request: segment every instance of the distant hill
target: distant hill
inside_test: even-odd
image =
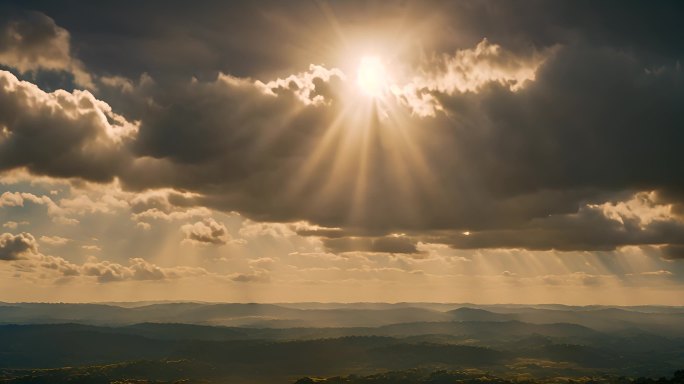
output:
[[[616,332],[634,329],[669,337],[684,337],[684,310],[680,307],[641,306],[637,307],[574,307],[559,305],[478,305],[472,304],[457,306],[435,303],[354,303],[350,304],[332,303],[308,303],[268,304],[246,303],[206,303],[194,302],[168,303],[139,304],[129,303],[119,306],[113,304],[21,303],[0,303],[0,324],[61,323],[70,322],[86,324],[119,326],[149,322],[269,328],[377,327],[401,323],[458,321],[465,322],[502,322],[517,321],[533,324],[548,324],[561,323],[574,324],[606,332]]]
[[[154,361],[185,360],[211,368],[211,375],[218,377],[254,375],[265,370],[281,378],[294,376],[366,373],[381,370],[400,370],[418,367],[478,368],[502,374],[513,368],[534,374],[581,376],[591,372],[606,372],[623,375],[664,374],[682,365],[684,354],[684,339],[663,337],[636,330],[619,333],[605,333],[575,324],[533,324],[516,321],[450,321],[446,322],[413,322],[376,327],[308,328],[256,328],[147,323],[113,327],[71,324],[0,325],[0,369],[28,369],[117,364],[126,361]]]
[[[481,309],[466,307],[463,307],[446,312],[453,316],[453,320],[460,321],[509,321],[518,319],[517,315],[511,314],[496,313]]]
[[[265,327],[343,327],[376,326],[403,322],[424,321],[442,321],[450,319],[449,315],[443,312],[423,308],[403,307],[376,309],[349,309],[345,308],[325,309],[298,309],[269,304],[223,304],[177,303],[154,304],[135,307],[122,307],[98,304],[54,304],[20,303],[0,306],[0,322],[5,324],[16,323],[40,323],[75,322],[98,325],[119,325],[152,322],[181,323],[215,325],[238,326],[251,325]]]

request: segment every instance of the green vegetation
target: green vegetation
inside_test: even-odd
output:
[[[632,379],[624,377],[613,377],[609,376],[569,378],[565,377],[556,377],[543,380],[512,378],[503,378],[480,372],[466,371],[451,371],[441,370],[432,372],[421,370],[406,370],[408,371],[390,372],[364,376],[351,375],[346,377],[316,378],[306,377],[298,380],[295,384],[311,384],[315,383],[326,384],[482,384],[486,383],[490,384],[544,384],[553,383],[584,384],[684,384],[684,370],[676,371],[672,377],[655,379],[649,378],[640,378]]]

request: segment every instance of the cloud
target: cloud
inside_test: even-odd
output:
[[[415,254],[420,253],[416,247],[416,243],[411,239],[405,236],[396,235],[373,238],[355,237],[325,238],[323,242],[326,248],[331,252],[377,252],[392,253]]]
[[[31,224],[27,221],[16,222],[14,221],[8,221],[3,224],[4,229],[5,228],[12,229],[16,229],[20,226],[23,225],[27,225]]]
[[[137,193],[131,198],[130,203],[131,210],[137,214],[151,210],[156,210],[164,213],[168,213],[179,207],[186,207],[196,204],[195,200],[199,195],[186,192],[179,192],[172,189],[157,189],[155,190],[150,190]]]
[[[256,259],[250,260],[248,262],[249,265],[252,265],[257,267],[264,268],[272,266],[276,261],[274,258],[268,257],[261,257]]]
[[[673,273],[667,270],[659,270],[655,271],[651,271],[641,272],[640,275],[645,276],[657,276],[655,277],[664,276],[671,276],[674,274]]]
[[[70,214],[80,215],[98,213],[111,213],[117,209],[128,208],[128,202],[124,199],[119,198],[109,193],[104,193],[95,200],[84,194],[82,194],[72,198],[64,198],[59,201],[59,205],[61,209]]]
[[[270,279],[269,273],[266,271],[253,271],[255,272],[241,274],[241,273],[233,274],[230,278],[232,281],[240,283],[264,282],[268,282]]]
[[[453,55],[444,54],[423,64],[422,74],[415,76],[406,84],[393,86],[392,92],[403,102],[409,106],[416,115],[425,117],[434,116],[437,111],[445,111],[434,93],[452,95],[456,93],[477,92],[482,88],[496,82],[513,91],[521,89],[527,82],[534,81],[537,69],[554,50],[541,53],[533,51],[523,56],[507,50],[497,44],[492,44],[485,38],[473,48],[459,50]]]
[[[21,194],[17,192],[3,192],[0,196],[0,207],[6,207],[23,206],[23,198]]]
[[[58,236],[40,236],[39,241],[48,245],[55,246],[59,246],[64,245],[71,241],[70,239]]]
[[[79,221],[69,216],[76,214],[80,214],[98,212],[109,212],[112,204],[119,207],[122,207],[122,202],[114,199],[109,195],[105,195],[102,201],[94,202],[86,196],[82,195],[72,199],[61,199],[58,205],[51,197],[44,195],[36,195],[32,193],[20,192],[4,192],[0,197],[0,207],[13,206],[18,206],[23,207],[26,202],[46,206],[48,215],[54,222],[65,225],[77,224]]]
[[[201,221],[196,222],[193,224],[186,224],[181,227],[181,230],[185,236],[184,242],[199,245],[224,245],[231,239],[224,224],[218,222],[212,218],[208,218]]]
[[[14,269],[19,272],[34,275],[42,279],[66,277],[96,277],[100,283],[131,280],[166,280],[205,275],[209,273],[203,268],[186,266],[160,267],[141,258],[130,258],[128,265],[107,261],[101,261],[91,256],[83,265],[73,263],[61,257],[46,255],[40,252],[37,241],[32,234],[24,232],[17,235],[6,233],[0,234],[0,261],[12,261]],[[62,245],[66,243],[67,239],[56,237],[51,238],[43,236],[40,241],[53,245]]]
[[[649,192],[641,192],[636,194],[630,199],[626,201],[614,202],[607,202],[603,204],[597,204],[589,205],[589,207],[602,210],[606,217],[624,224],[625,220],[635,220],[643,227],[655,221],[670,221],[679,219],[674,213],[672,204],[657,204],[657,194],[653,191]]]
[[[490,248],[520,248],[536,250],[549,250],[554,249],[563,251],[584,250],[604,251],[613,250],[626,245],[656,245],[665,244],[680,245],[684,238],[684,223],[678,220],[662,221],[653,221],[646,225],[636,217],[628,221],[622,222],[606,217],[601,207],[583,207],[576,213],[534,219],[519,227],[475,232],[471,232],[467,235],[459,233],[436,239],[435,241],[450,244],[453,248],[467,249]]]
[[[602,204],[639,185],[650,185],[656,190],[665,189],[677,179],[669,162],[658,162],[677,140],[673,122],[663,121],[659,127],[670,140],[639,140],[652,155],[633,165],[640,172],[624,174],[624,167],[610,165],[634,161],[628,151],[616,151],[611,139],[616,118],[638,130],[649,125],[641,117],[630,123],[618,114],[578,114],[572,111],[595,108],[588,102],[584,89],[596,83],[631,84],[619,97],[636,105],[645,101],[642,96],[649,88],[671,101],[656,108],[672,106],[678,91],[663,81],[671,75],[665,70],[660,78],[647,75],[635,63],[636,57],[613,51],[576,46],[560,47],[536,69],[534,80],[516,91],[495,77],[479,85],[476,91],[462,93],[436,87],[431,93],[454,119],[438,116],[432,119],[420,119],[403,116],[420,131],[408,129],[407,135],[420,150],[428,175],[414,176],[414,183],[400,177],[389,158],[390,153],[378,146],[369,148],[366,191],[357,200],[344,190],[359,184],[356,173],[307,163],[336,112],[335,106],[296,105],[285,89],[275,99],[259,92],[258,87],[250,83],[218,81],[212,84],[193,83],[186,102],[175,104],[189,116],[202,116],[203,127],[179,122],[187,119],[186,115],[163,126],[141,124],[142,144],[155,130],[167,140],[169,129],[182,133],[191,125],[197,135],[187,136],[192,143],[176,153],[172,144],[161,146],[162,141],[149,142],[168,152],[155,152],[161,169],[183,176],[176,185],[199,193],[198,202],[222,209],[235,210],[260,221],[286,221],[292,218],[304,218],[318,226],[355,228],[360,231],[407,231],[442,230],[448,227],[479,231],[470,241],[482,240],[486,230],[493,230],[488,238],[495,239],[507,229],[512,237],[523,236],[518,245],[533,247],[535,231],[526,230],[550,215],[557,217],[575,214],[586,204]],[[221,117],[228,110],[199,108],[201,99],[232,108],[236,103],[246,105],[241,114],[252,130],[242,134],[239,148],[232,139],[243,124],[234,115]],[[306,115],[307,123],[287,124],[276,129],[249,113],[253,104],[273,116]],[[319,164],[328,164],[337,158],[348,163],[347,169],[354,169],[359,152],[342,152],[334,146],[319,157]],[[556,233],[571,231],[574,220],[552,219]],[[546,247],[566,248],[556,235],[545,237]],[[219,183],[226,194],[220,195],[203,188],[212,180]],[[595,78],[596,68],[587,67],[587,61],[602,68],[598,72],[611,74],[601,79]],[[600,244],[600,239],[591,240],[597,248],[613,248],[614,236],[610,243]],[[592,219],[590,223],[608,229],[613,225],[604,220]],[[655,179],[650,174],[653,168],[670,175]],[[348,212],[356,205],[365,208],[350,219]],[[595,169],[604,173],[599,180],[588,167],[606,164]],[[240,91],[246,94],[239,103],[229,96]],[[299,191],[292,195],[285,193],[296,180]],[[649,236],[639,235],[622,241],[629,244]],[[435,185],[420,183],[421,178],[439,180]],[[481,51],[493,55],[498,51],[481,45]],[[579,148],[585,158],[571,162]],[[219,181],[217,164],[232,164],[229,168],[221,168]],[[337,188],[325,188],[332,176]],[[302,169],[311,169],[304,178],[299,173]],[[566,80],[570,73],[578,78],[572,82]],[[275,130],[281,135],[269,140]],[[483,241],[479,246],[497,246]],[[544,108],[550,102],[556,109]],[[309,127],[303,136],[301,126]],[[187,151],[197,147],[196,155]]]
[[[11,261],[26,258],[30,255],[38,253],[37,243],[35,239],[30,233],[23,232],[17,235],[14,235],[10,233],[3,233],[0,237],[0,260]]]
[[[63,277],[71,277],[78,276],[82,273],[81,267],[64,259],[65,258],[38,253],[32,258],[23,262],[24,264],[19,267],[22,268],[29,268],[38,269],[42,272],[46,271],[52,271],[57,273]]]
[[[102,182],[111,181],[128,159],[123,143],[131,139],[137,132],[137,126],[119,115],[113,113],[108,104],[95,98],[90,92],[76,90],[70,93],[63,90],[46,93],[33,84],[19,80],[8,71],[0,71],[0,126],[4,127],[6,134],[0,142],[0,170],[8,170],[25,167],[33,173],[65,178],[73,177]]]
[[[199,276],[209,274],[204,268],[178,266],[166,268],[160,267],[141,258],[133,258],[129,259],[129,265],[125,265],[99,260],[92,258],[82,266],[82,271],[83,275],[96,277],[98,281],[102,283],[131,280],[164,280],[195,276]]]
[[[330,90],[327,84],[333,82],[345,79],[344,73],[339,69],[335,68],[329,69],[319,65],[311,64],[308,72],[303,72],[295,75],[291,75],[283,79],[277,79],[264,83],[257,81],[256,85],[265,89],[270,94],[275,96],[284,93],[291,93],[297,96],[298,99],[306,105],[314,105],[323,104],[330,101]],[[242,80],[235,78],[228,78],[232,81],[240,82]]]
[[[137,222],[136,225],[136,227],[141,229],[144,230],[150,230],[151,228],[151,224],[144,222]]]
[[[684,203],[681,152],[684,90],[677,39],[648,30],[668,9],[660,5],[648,9],[652,17],[639,26],[611,17],[610,9],[579,6],[569,15],[561,4],[526,8],[526,14],[504,4],[500,15],[485,4],[448,4],[435,20],[435,29],[447,26],[459,29],[454,42],[437,33],[421,55],[397,56],[399,99],[388,98],[385,118],[358,112],[351,74],[336,68],[336,62],[306,56],[306,62],[250,59],[232,61],[235,50],[215,50],[222,42],[209,35],[205,42],[172,40],[169,27],[160,21],[160,45],[142,53],[123,37],[121,49],[131,53],[116,72],[96,54],[108,50],[83,40],[87,67],[103,73],[108,104],[86,91],[48,93],[3,71],[0,77],[0,158],[0,169],[27,169],[34,174],[104,183],[117,179],[124,190],[144,196],[130,204],[135,222],[209,217],[210,209],[238,213],[255,223],[273,223],[243,228],[246,236],[262,233],[321,236],[328,249],[415,253],[418,242],[447,244],[455,248],[515,248],[575,250],[609,250],[625,245],[652,244],[678,246],[681,242],[681,214]],[[182,226],[187,242],[198,244],[223,244],[230,240],[224,226],[207,219]],[[47,206],[83,212],[103,212],[84,198],[69,198],[53,206],[44,196],[39,199]],[[275,33],[267,46],[280,53],[286,36]],[[197,48],[193,64],[168,48],[177,45],[179,52]],[[2,196],[2,205],[16,205],[25,196],[10,193]],[[293,229],[284,223],[304,222],[316,229]],[[136,18],[130,24],[149,32],[153,27]],[[414,5],[417,15],[435,14],[429,7]],[[293,18],[302,17],[294,8],[278,10]],[[251,32],[244,23],[235,23],[225,27]],[[183,16],[179,9],[171,7],[168,20]],[[390,238],[392,233],[406,233],[410,240]],[[239,9],[249,14],[255,10],[246,5]],[[644,6],[629,6],[635,15]],[[252,21],[271,30],[261,19]],[[165,193],[145,195],[158,188]],[[80,31],[94,39],[94,32]]]
[[[211,211],[204,207],[199,207],[195,208],[181,209],[176,208],[170,211],[164,211],[157,208],[152,208],[132,215],[132,219],[139,222],[146,220],[162,220],[166,221],[181,220],[185,220],[197,217],[207,217],[212,215]]]
[[[82,62],[71,56],[70,35],[68,31],[56,25],[53,19],[41,13],[28,11],[21,14],[15,14],[16,18],[0,20],[0,63],[16,69],[23,73],[41,70],[70,72],[73,76],[76,84],[90,88],[94,86],[91,76],[86,71]]]
[[[297,234],[294,229],[295,225],[286,223],[276,223],[254,222],[250,220],[245,220],[242,225],[239,231],[239,235],[244,238],[252,238],[264,236],[269,236],[275,238],[280,238],[292,236]]]
[[[670,245],[666,245],[661,248],[662,257],[668,260],[684,260],[684,244],[672,244]]]

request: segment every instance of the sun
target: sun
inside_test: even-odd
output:
[[[363,56],[360,61],[357,72],[357,77],[356,82],[361,92],[365,95],[375,99],[380,98],[388,91],[388,77],[387,70],[381,59],[376,56]]]

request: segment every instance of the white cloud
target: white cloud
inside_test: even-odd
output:
[[[181,230],[185,236],[183,242],[198,245],[222,245],[227,243],[231,239],[224,224],[216,221],[212,218],[208,218],[191,224],[182,225]]]
[[[156,208],[152,208],[132,215],[132,219],[135,221],[150,220],[161,220],[168,221],[185,220],[196,217],[207,217],[211,216],[211,211],[204,207],[197,207],[188,209],[178,208],[173,211],[169,212]]]
[[[41,236],[39,239],[40,242],[49,245],[55,246],[59,246],[64,245],[71,241],[70,239],[58,236]]]
[[[444,110],[439,102],[432,94],[436,92],[449,95],[456,93],[477,92],[484,86],[491,83],[499,83],[514,91],[523,88],[526,82],[534,80],[537,69],[553,51],[553,49],[541,53],[535,51],[525,55],[519,55],[505,49],[499,45],[490,43],[487,39],[483,39],[475,48],[458,50],[452,55],[443,55],[427,62],[421,74],[415,76],[404,85],[396,84],[392,87],[392,92],[418,115],[423,117],[434,116],[436,111]]]
[[[130,258],[128,265],[124,265],[108,261],[99,261],[96,257],[91,257],[82,265],[75,264],[61,257],[42,254],[39,250],[37,242],[32,234],[26,232],[16,235],[6,233],[0,234],[0,261],[11,261],[16,272],[29,274],[42,279],[70,277],[96,277],[99,282],[106,282],[130,280],[163,280],[205,275],[209,274],[204,268],[183,266],[167,267],[160,267],[141,258]],[[69,239],[42,236],[40,240],[47,244],[60,245],[66,243]],[[86,246],[91,248],[96,246]]]
[[[20,226],[23,225],[27,225],[31,224],[27,221],[16,222],[14,221],[7,221],[7,222],[3,224],[4,229],[5,228],[12,229],[16,229]]]
[[[23,199],[20,193],[16,192],[4,192],[0,197],[0,207],[6,207],[23,206]]]
[[[626,220],[634,220],[643,228],[656,221],[669,221],[679,219],[674,215],[672,204],[661,204],[657,203],[657,194],[653,191],[643,191],[634,194],[630,200],[615,202],[608,202],[601,204],[595,204],[589,205],[590,208],[599,210],[608,218],[616,221],[624,225]]]
[[[256,85],[263,88],[266,92],[272,95],[276,95],[282,91],[293,92],[305,105],[316,105],[323,104],[327,101],[325,97],[316,86],[317,81],[330,82],[332,77],[336,77],[340,79],[346,79],[345,75],[341,70],[336,68],[328,69],[322,66],[311,64],[308,71],[292,75],[285,78],[280,78],[264,83],[257,81]],[[223,81],[236,81],[237,79],[223,75]]]
[[[247,238],[253,238],[263,236],[270,236],[274,238],[279,238],[292,236],[296,235],[293,224],[283,223],[254,222],[246,219],[242,224],[242,226],[239,231],[240,236]]]

